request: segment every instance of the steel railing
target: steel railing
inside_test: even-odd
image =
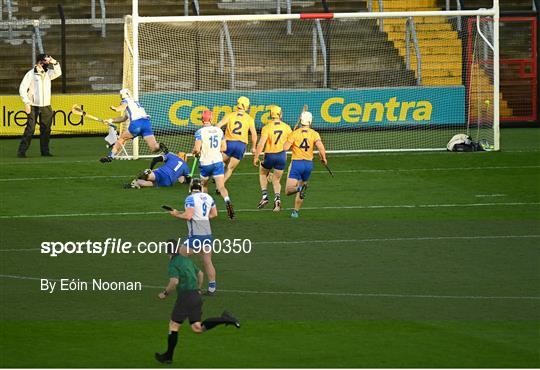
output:
[[[312,72],[315,74],[317,70],[317,63],[318,57],[317,46],[319,46],[321,51],[323,62],[323,87],[326,88],[328,84],[328,79],[327,56],[327,50],[325,41],[320,21],[318,18],[314,23],[312,31]]]
[[[101,33],[102,37],[106,37],[106,11],[105,0],[100,0],[100,17],[102,22],[101,23]],[[96,0],[91,0],[91,18],[94,22],[96,19]],[[98,24],[93,24],[94,27]]]
[[[219,45],[220,49],[220,60],[219,69],[222,74],[225,72],[225,45],[226,45],[230,63],[230,88],[234,90],[236,86],[235,71],[236,65],[233,47],[227,23],[223,21],[220,33]]]
[[[411,68],[411,44],[413,45],[416,58],[416,69],[417,85],[420,86],[422,85],[422,60],[418,40],[416,32],[415,25],[413,17],[408,17],[406,23],[406,67],[409,71]]]
[[[384,12],[384,5],[383,0],[378,0],[377,4],[378,4],[379,13],[380,12]],[[382,33],[384,30],[384,20],[383,18],[379,18],[378,23],[379,21],[379,29]],[[373,0],[368,0],[368,12],[373,12]]]

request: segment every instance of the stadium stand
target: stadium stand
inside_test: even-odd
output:
[[[392,81],[400,85],[416,85],[416,71],[405,68],[405,20],[387,19],[384,23],[384,32],[380,32],[375,21],[365,21],[360,24],[335,23],[331,29],[329,55],[338,55],[344,47],[360,56],[357,60],[330,58],[330,87],[392,86]],[[68,25],[66,62],[67,93],[117,91],[122,82],[122,52],[123,26],[119,24],[108,24],[105,37],[101,37],[101,27],[86,25]],[[430,86],[458,85],[466,83],[462,70],[462,58],[466,57],[465,40],[452,22],[431,18],[417,18],[415,22],[422,59],[422,84]],[[0,29],[0,53],[10,56],[10,62],[0,65],[0,93],[16,94],[21,77],[31,64],[32,27],[15,28],[10,40],[6,28]],[[320,79],[315,80],[309,70],[309,56],[301,52],[300,46],[310,42],[311,33],[296,32],[293,39],[276,39],[276,52],[294,60],[295,67],[281,73],[284,86],[301,88],[320,87]],[[511,117],[516,109],[517,116],[531,115],[531,104],[523,104],[523,100],[532,93],[536,82],[519,78],[516,64],[503,64],[501,66],[501,113],[503,117]],[[529,58],[532,26],[517,22],[502,22],[501,27],[501,58]],[[243,0],[199,0],[201,14],[211,15],[249,13],[275,13],[276,0],[247,1]],[[246,88],[266,89],[270,86],[268,67],[265,60],[243,55],[240,47],[237,54],[243,80],[239,86]],[[13,1],[13,18],[18,19],[58,19],[57,1],[43,1],[37,6],[30,0]],[[442,10],[445,6],[445,0],[383,0],[384,11]],[[184,0],[163,0],[157,8],[152,0],[140,0],[140,15],[184,15]],[[44,48],[51,54],[60,57],[60,26],[45,26],[41,27]],[[66,19],[91,18],[90,0],[64,3]],[[326,1],[332,12],[368,11],[368,0]],[[120,18],[131,12],[131,0],[106,0],[106,18]],[[322,1],[292,0],[292,12],[323,12]],[[255,40],[263,27],[270,27],[263,32],[272,32],[272,24],[249,25],[235,31]],[[502,10],[531,10],[531,2],[527,0],[502,1]],[[492,0],[462,0],[463,8],[491,7]],[[492,83],[480,68],[478,78],[489,92]],[[185,73],[181,78],[188,79],[186,87],[195,85]],[[53,91],[59,92],[62,85],[53,83]],[[199,86],[199,88],[228,88],[219,86]],[[378,1],[373,1],[374,12],[378,10]],[[411,62],[416,64],[416,56],[412,53]],[[216,72],[210,68],[203,73],[211,74]],[[282,1],[282,13],[287,2]],[[452,8],[456,7],[455,1],[450,1]],[[231,37],[234,44],[235,33]],[[148,75],[147,82],[153,79]]]

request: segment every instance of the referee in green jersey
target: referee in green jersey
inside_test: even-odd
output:
[[[182,256],[176,250],[174,239],[169,242],[169,263],[168,268],[169,282],[167,286],[158,296],[161,299],[166,299],[175,289],[177,292],[177,299],[171,315],[171,319],[169,323],[169,331],[167,343],[167,351],[163,353],[155,353],[155,359],[162,363],[172,363],[173,355],[178,339],[178,332],[183,321],[188,319],[194,333],[202,333],[215,327],[222,324],[240,327],[239,321],[225,310],[220,317],[208,318],[201,322],[203,301],[201,300],[200,290],[203,280],[203,272],[194,264],[190,258]]]

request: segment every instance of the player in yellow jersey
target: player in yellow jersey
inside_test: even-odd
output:
[[[252,147],[252,153],[255,154],[257,139],[257,134],[253,118],[247,113],[250,103],[248,97],[240,96],[237,101],[237,110],[226,115],[217,125],[218,129],[226,125],[225,133],[225,137],[227,145],[227,149],[223,154],[223,160],[227,166],[224,178],[225,183],[230,178],[235,169],[243,158],[248,142],[248,136],[251,135]]]
[[[291,217],[295,218],[299,217],[299,211],[304,199],[308,185],[308,181],[313,168],[313,153],[315,146],[319,151],[319,155],[323,164],[327,165],[327,161],[325,148],[319,134],[314,130],[310,128],[312,121],[312,114],[306,111],[301,114],[300,122],[301,127],[293,131],[288,137],[284,145],[284,150],[292,149],[292,160],[286,184],[286,194],[291,195],[296,194],[295,205]]]
[[[286,165],[286,152],[283,148],[288,136],[292,131],[289,125],[281,121],[282,115],[282,110],[279,106],[273,105],[270,109],[271,122],[262,128],[261,134],[254,158],[254,165],[257,166],[259,161],[259,155],[264,151],[264,158],[259,167],[259,177],[262,194],[262,198],[257,207],[262,208],[269,202],[267,189],[270,172],[273,168],[272,183],[275,195],[273,211],[278,212],[281,208],[281,198],[280,200],[281,185],[280,180]]]

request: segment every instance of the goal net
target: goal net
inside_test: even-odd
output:
[[[213,110],[216,122],[234,109],[238,96],[247,96],[251,102],[249,112],[255,120],[258,130],[269,121],[269,107],[275,104],[282,107],[284,121],[294,127],[305,103],[313,114],[313,128],[320,132],[327,149],[336,152],[444,150],[451,137],[459,133],[468,133],[474,138],[486,139],[498,149],[498,115],[494,114],[499,105],[497,68],[494,62],[495,34],[494,9],[473,11],[390,13],[367,13],[264,15],[212,17],[127,17],[124,49],[124,86],[131,88],[151,117],[156,138],[175,151],[191,151],[194,139],[193,134],[201,126],[201,112],[206,109]],[[150,155],[146,143],[127,150],[134,157]]]

